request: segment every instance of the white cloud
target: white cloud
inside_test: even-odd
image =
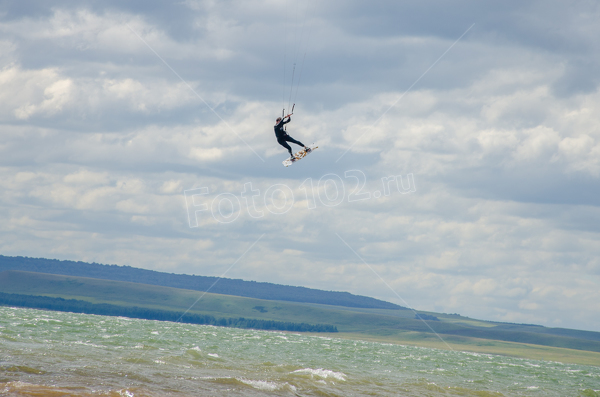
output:
[[[281,19],[285,3],[248,2],[232,8],[218,2],[186,2],[152,11],[118,3],[102,8],[57,6],[38,15],[7,15],[1,23],[0,122],[2,127],[0,189],[2,254],[75,259],[217,276],[265,232],[265,236],[232,270],[229,276],[367,294],[404,305],[335,234],[339,234],[397,293],[418,309],[461,313],[473,317],[600,330],[597,284],[600,266],[599,258],[600,94],[596,69],[598,27],[582,16],[592,12],[580,4],[580,14],[559,3],[504,6],[491,11],[475,7],[414,8],[409,15],[402,4],[391,2],[385,15],[365,3],[348,2],[331,13],[327,4],[318,5],[304,17]],[[288,101],[289,82],[282,86],[284,68],[289,81],[294,58],[302,81],[289,134],[305,143],[315,142],[321,147],[303,161],[287,169],[281,166],[286,151],[275,143],[272,124]],[[219,193],[239,199],[239,215],[229,224],[211,214]],[[413,173],[416,192],[384,194],[383,178]],[[408,93],[404,92],[475,20],[477,24]],[[209,209],[186,208],[185,190],[208,187],[209,193],[198,200]],[[265,193],[277,184],[288,186],[295,200],[289,208],[280,195],[265,203]],[[241,194],[249,181],[257,192],[255,213],[249,211]],[[332,184],[318,186],[325,174],[336,174],[341,203],[333,203]],[[304,22],[308,28],[304,42],[292,39]],[[367,200],[347,201],[358,189],[371,195]],[[436,13],[457,15],[457,19],[440,24]],[[364,183],[346,174],[350,169],[364,172]],[[187,216],[198,210],[198,227],[190,227]],[[549,30],[563,14],[562,31]]]

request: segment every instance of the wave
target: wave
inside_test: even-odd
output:
[[[311,378],[318,377],[324,379],[333,378],[339,381],[346,381],[347,375],[341,372],[337,372],[321,368],[315,369],[309,368],[306,368],[293,371],[292,374],[309,374]]]
[[[79,390],[72,388],[67,388],[54,386],[38,385],[20,381],[14,381],[12,382],[0,383],[0,395],[7,397],[37,397],[41,396],[48,397],[134,397],[154,397],[158,395],[143,388],[136,388],[112,390],[103,391]]]

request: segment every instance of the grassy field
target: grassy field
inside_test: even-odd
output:
[[[582,333],[582,338],[574,337],[566,329],[567,336],[547,334],[554,329],[503,324],[438,313],[418,312],[438,317],[439,321],[423,321],[415,319],[415,313],[410,310],[363,309],[334,306],[263,300],[142,284],[77,277],[15,271],[0,272],[0,292],[77,299],[95,303],[109,303],[114,305],[142,307],[165,310],[185,310],[191,307],[190,313],[207,314],[217,317],[238,317],[299,323],[336,325],[339,332],[330,336],[344,338],[368,340],[483,353],[500,354],[527,358],[594,365],[600,365],[600,333]],[[428,328],[433,328],[443,339],[443,341]]]

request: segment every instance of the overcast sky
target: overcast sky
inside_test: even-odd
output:
[[[600,331],[600,11],[597,1],[412,2],[384,1],[53,1],[5,0],[0,5],[0,254],[75,260],[123,265],[177,273],[219,276],[351,292],[418,308],[485,319]],[[287,133],[302,142],[320,147],[308,157],[286,169],[282,164],[288,153],[274,140],[273,120],[293,103],[297,104]]]

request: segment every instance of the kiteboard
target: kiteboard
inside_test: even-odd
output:
[[[317,145],[312,144],[308,146],[308,149],[303,149],[294,154],[293,158],[289,158],[283,161],[282,164],[286,167],[290,166],[293,163],[300,160],[319,147]]]

